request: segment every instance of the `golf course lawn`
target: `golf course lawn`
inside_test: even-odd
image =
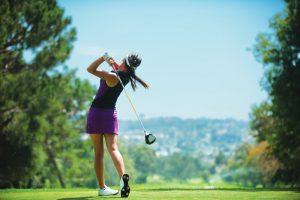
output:
[[[166,200],[214,200],[218,199],[239,200],[257,200],[261,199],[266,200],[300,200],[300,192],[286,189],[268,189],[222,188],[214,188],[208,189],[195,185],[180,184],[174,185],[150,184],[152,185],[131,185],[132,190],[128,199],[137,200],[144,200],[148,199],[153,200],[159,199]],[[73,188],[69,188],[67,189],[14,189],[0,190],[0,200],[33,200],[37,199],[42,200],[46,200],[50,199],[55,200],[81,200],[104,199],[120,199],[119,195],[108,197],[97,197],[97,189]],[[112,188],[117,189],[117,186]]]

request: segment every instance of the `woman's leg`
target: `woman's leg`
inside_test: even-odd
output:
[[[103,134],[90,134],[90,136],[93,142],[94,150],[94,168],[97,179],[99,186],[101,189],[107,187],[105,186],[104,177],[104,151],[103,138]]]
[[[106,134],[104,135],[107,147],[108,150],[115,166],[117,170],[119,177],[122,177],[125,172],[125,168],[122,156],[118,149],[117,142],[117,135],[115,134]]]

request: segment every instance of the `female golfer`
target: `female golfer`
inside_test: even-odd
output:
[[[88,113],[86,131],[90,136],[93,142],[94,150],[94,168],[100,189],[99,190],[98,195],[104,196],[109,195],[116,195],[118,191],[112,189],[105,185],[104,176],[104,149],[103,138],[105,138],[106,145],[114,164],[120,178],[120,187],[121,197],[128,197],[130,192],[129,181],[129,175],[125,173],[125,168],[122,156],[119,151],[117,146],[118,126],[117,112],[115,106],[118,98],[123,89],[123,88],[117,76],[119,76],[124,86],[130,81],[133,90],[136,90],[136,81],[140,83],[145,88],[149,88],[148,84],[138,77],[135,72],[137,67],[141,64],[141,60],[137,54],[131,54],[124,58],[120,65],[117,64],[114,59],[105,54],[90,64],[90,65],[87,69],[88,72],[100,78],[100,86],[92,103]],[[106,61],[117,70],[117,72],[113,71],[109,72],[97,68],[105,61]]]

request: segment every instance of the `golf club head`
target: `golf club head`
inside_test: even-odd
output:
[[[145,140],[146,144],[150,144],[149,145],[153,144],[156,140],[156,138],[153,134],[145,132]]]

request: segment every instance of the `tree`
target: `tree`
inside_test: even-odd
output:
[[[234,154],[231,158],[227,160],[227,164],[225,168],[222,172],[222,177],[225,181],[246,186],[250,186],[254,187],[260,184],[261,182],[261,178],[256,166],[257,165],[256,160],[252,159],[249,155],[249,151],[250,147],[248,143],[244,143],[238,148],[237,148]]]
[[[188,179],[197,177],[202,176],[201,172],[205,171],[209,171],[207,166],[204,167],[202,163],[201,157],[199,158],[195,158],[191,156],[181,153],[178,152],[171,155],[162,157],[159,157],[157,164],[156,171],[156,173],[168,180],[186,181]]]
[[[277,179],[289,183],[300,183],[300,111],[299,107],[300,103],[300,24],[300,4],[298,0],[286,0],[286,8],[284,12],[275,16],[271,21],[270,25],[274,32],[270,34],[260,34],[257,39],[257,43],[254,50],[255,55],[258,60],[264,64],[265,68],[265,77],[263,81],[263,86],[269,95],[269,99],[259,107],[254,110],[254,114],[252,120],[252,124],[258,135],[258,140],[266,140],[269,145],[269,150],[283,165],[276,174]]]
[[[134,145],[132,144],[128,151],[128,153],[133,161],[134,165],[134,167],[137,171],[136,180],[137,183],[146,183],[147,179],[148,176],[153,174],[153,173],[155,169],[155,165],[157,161],[154,150],[149,148],[144,147],[139,145]]]
[[[220,165],[218,166],[226,164],[227,159],[223,152],[219,150],[218,153],[215,158],[215,165]]]
[[[0,187],[40,187],[45,185],[64,187],[74,183],[75,179],[81,176],[80,171],[74,169],[81,153],[80,133],[84,127],[84,112],[87,108],[87,103],[95,91],[87,81],[83,81],[75,77],[75,72],[59,67],[69,56],[76,33],[74,28],[70,28],[71,18],[63,16],[64,12],[57,4],[55,0],[29,0],[25,1],[13,0],[2,0],[0,7],[0,101],[0,111],[1,115],[0,122]],[[72,183],[67,175],[72,170],[78,172],[72,174]]]

